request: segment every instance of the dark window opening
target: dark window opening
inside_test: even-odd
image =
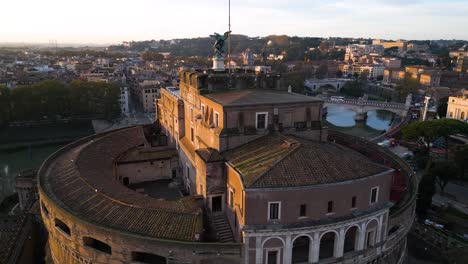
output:
[[[269,219],[272,220],[278,220],[279,218],[279,203],[270,203],[269,208]]]
[[[110,246],[107,244],[103,242],[93,238],[87,237],[83,237],[83,239],[84,245],[107,254],[111,254],[112,251]]]
[[[333,212],[333,201],[329,201],[328,204],[327,212],[329,213]]]
[[[356,203],[357,199],[356,196],[353,196],[352,199],[352,203],[351,207],[354,208],[356,207]]]
[[[389,230],[388,235],[390,235],[396,232],[399,228],[398,224],[397,226],[394,226]]]
[[[177,170],[176,169],[172,169],[172,178],[174,179],[177,175]]]
[[[371,191],[371,203],[373,203],[377,202],[377,200],[378,188],[373,188]]]
[[[306,215],[306,204],[301,204],[300,207],[300,215],[301,217],[305,217]]]
[[[267,254],[268,262],[266,263],[271,264],[277,264],[278,262],[278,251],[268,251],[268,256]]]
[[[166,264],[167,262],[166,258],[163,257],[158,255],[148,253],[138,252],[133,252],[131,253],[132,259],[132,261],[141,263],[162,264]]]
[[[44,213],[48,218],[49,216],[49,212],[46,206],[41,202],[41,206]]]
[[[69,236],[71,235],[71,231],[69,227],[62,221],[58,219],[55,219],[55,227],[61,231],[65,234]]]
[[[266,129],[266,114],[257,114],[257,129]]]
[[[194,142],[194,130],[192,127],[190,131],[191,131],[190,137],[192,142]]]

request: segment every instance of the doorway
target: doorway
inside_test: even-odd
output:
[[[212,212],[221,212],[222,210],[222,196],[215,196],[211,197],[212,204],[211,205]]]

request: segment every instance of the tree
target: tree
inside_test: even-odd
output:
[[[428,172],[432,175],[435,182],[439,187],[439,188],[443,194],[444,190],[444,189],[450,180],[454,179],[456,175],[456,168],[453,162],[445,161],[441,161],[437,162],[434,162],[432,168]]]
[[[468,167],[468,146],[466,145],[460,145],[462,146],[457,146],[454,153],[454,161],[456,165],[457,169],[457,173],[460,178],[464,178]]]
[[[0,127],[4,125],[10,120],[11,106],[10,90],[5,86],[0,85]]]
[[[451,119],[444,119],[431,120],[427,121],[421,121],[412,123],[406,126],[402,129],[403,138],[407,140],[417,140],[421,139],[423,143],[427,156],[430,152],[430,145],[433,141],[439,137],[444,137],[445,141],[446,153],[446,161],[448,158],[448,137],[453,134],[458,133],[468,133],[468,124],[457,120]]]
[[[351,81],[347,81],[343,87],[341,91],[343,93],[350,96],[357,97],[361,97],[364,93],[363,85],[364,87],[364,85],[362,81],[358,79]]]
[[[323,79],[327,76],[328,72],[328,66],[326,64],[322,64],[316,69],[315,73],[315,77],[318,79]]]
[[[445,117],[446,117],[447,113],[448,101],[448,97],[443,97],[445,98],[440,99],[438,104],[437,109],[438,116],[442,118]]]
[[[162,54],[155,52],[151,51],[147,51],[142,54],[142,56],[143,60],[148,61],[160,61],[164,60],[164,56]]]
[[[403,80],[400,80],[397,84],[395,88],[396,91],[398,91],[400,100],[403,101],[405,100],[408,94],[414,94],[418,88],[419,84],[418,80],[413,78],[412,77],[411,73],[405,73]]]
[[[320,51],[324,53],[327,53],[329,49],[329,45],[327,41],[322,41],[319,46]]]
[[[424,219],[426,218],[427,214],[427,210],[430,209],[432,202],[432,197],[435,193],[436,192],[433,175],[429,173],[426,173],[422,178],[419,184],[416,205],[416,212],[419,218]]]

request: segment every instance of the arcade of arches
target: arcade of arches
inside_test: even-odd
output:
[[[385,239],[386,211],[378,216],[369,218],[356,223],[351,223],[338,225],[322,230],[311,230],[308,232],[292,232],[288,234],[283,233],[274,235],[264,236],[248,236],[256,239],[250,241],[254,242],[251,248],[255,246],[256,264],[279,264],[316,263],[323,260],[342,257],[346,254],[372,247],[381,241]]]

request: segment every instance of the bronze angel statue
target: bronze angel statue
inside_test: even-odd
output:
[[[227,32],[225,32],[224,35],[221,35],[215,32],[212,36],[211,34],[210,37],[214,38],[216,40],[213,46],[214,48],[215,53],[215,57],[219,58],[223,58],[225,53],[226,53],[225,41],[228,39],[229,35],[231,32],[229,31]]]

